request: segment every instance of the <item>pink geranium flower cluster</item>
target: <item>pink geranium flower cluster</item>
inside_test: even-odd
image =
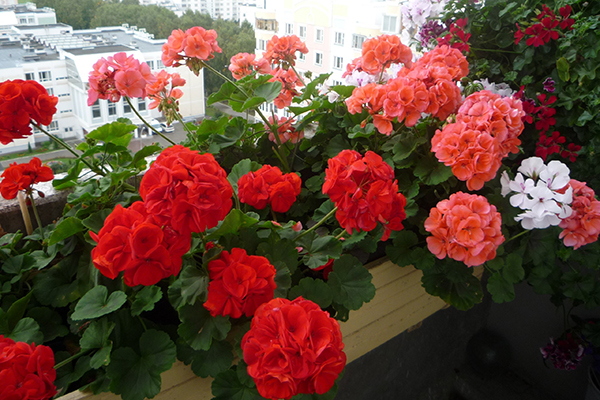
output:
[[[303,42],[295,35],[279,37],[275,35],[266,43],[266,50],[262,57],[270,63],[282,68],[287,69],[295,64],[296,56],[296,51],[307,55],[308,49],[305,43]]]
[[[109,100],[113,102],[119,101],[122,95],[131,98],[142,98],[146,97],[146,86],[152,83],[156,80],[149,67],[145,62],[140,62],[131,55],[129,57],[125,52],[121,52],[107,58],[102,58],[95,63],[89,77],[88,104],[90,106],[94,104],[98,99]]]
[[[184,32],[180,29],[174,30],[162,48],[162,61],[165,66],[176,66],[187,65],[197,76],[202,66],[202,62],[214,58],[214,52],[221,53],[222,49],[218,45],[216,40],[217,34],[215,30],[207,30],[202,27],[197,26],[189,29]]]
[[[451,195],[449,199],[440,201],[435,207],[431,209],[429,217],[425,221],[425,229],[432,234],[427,240],[428,248],[437,258],[442,259],[447,256],[457,261],[463,262],[468,266],[477,266],[496,257],[496,250],[505,239],[501,231],[501,216],[494,205],[490,205],[486,197],[460,192]]]
[[[466,181],[469,190],[478,190],[482,188],[484,183],[494,178],[501,164],[501,160],[510,153],[517,153],[520,142],[518,138],[524,128],[522,118],[524,114],[521,101],[511,98],[501,96],[485,90],[470,95],[459,109],[456,118],[456,122],[448,124],[441,130],[437,130],[432,140],[432,149],[439,161],[452,168],[452,172],[459,180]]]
[[[275,106],[279,108],[284,108],[292,104],[292,99],[300,94],[296,88],[304,85],[296,73],[294,69],[288,69],[278,68],[273,71],[273,78],[269,81],[273,82],[278,81],[282,83],[282,88],[280,94],[274,101]]]
[[[279,117],[275,115],[274,117],[269,117],[268,121],[277,131],[279,138],[279,143],[283,144],[289,141],[294,144],[295,144],[304,137],[303,131],[296,131],[295,127],[292,125],[295,121],[293,118]],[[269,140],[275,143],[278,143],[277,139],[272,131],[269,134]],[[265,125],[265,129],[269,130],[269,126]]]
[[[573,201],[571,205],[572,213],[569,217],[562,220],[559,225],[563,230],[560,234],[559,238],[563,239],[564,244],[575,249],[587,244],[597,241],[600,233],[600,201],[596,200],[594,191],[583,182],[571,179],[569,183],[570,187],[573,188]]]
[[[271,74],[271,67],[269,62],[267,59],[263,58],[256,60],[256,55],[247,53],[238,53],[231,58],[229,67],[228,68],[231,72],[233,77],[238,80],[255,72],[262,74]]]
[[[388,135],[392,133],[393,129],[392,122],[395,118],[409,127],[415,125],[423,113],[428,113],[440,119],[445,119],[458,108],[461,100],[461,93],[455,82],[468,74],[468,63],[460,51],[446,46],[438,46],[415,63],[410,68],[404,67],[398,72],[398,76],[384,84],[370,83],[362,87],[357,87],[346,101],[349,112],[353,114],[359,113],[366,109],[373,118],[373,123],[379,132]],[[365,56],[360,62],[364,69]]]
[[[186,82],[178,73],[169,74],[166,70],[162,70],[155,74],[156,81],[147,85],[146,89],[148,97],[152,100],[149,105],[149,109],[153,109],[158,107],[159,111],[164,112],[168,123],[172,122],[176,118],[176,114],[179,109],[179,104],[178,100],[183,96],[183,91],[177,88],[184,86]]]

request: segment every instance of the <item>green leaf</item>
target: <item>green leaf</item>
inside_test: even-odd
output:
[[[162,146],[155,144],[145,146],[140,150],[136,152],[132,160],[129,165],[130,167],[134,167],[138,169],[144,169],[147,164],[145,158],[150,156],[162,150]]]
[[[21,320],[25,314],[26,309],[29,303],[32,293],[33,292],[29,292],[26,296],[22,297],[13,303],[6,312],[6,316],[9,330],[13,330],[17,324],[19,320]]]
[[[413,173],[417,177],[427,185],[437,185],[447,180],[453,176],[452,169],[437,161],[437,159],[430,157],[421,157],[418,161]]]
[[[310,277],[307,277],[300,280],[297,286],[294,286],[289,292],[289,298],[293,300],[294,299],[301,296],[318,304],[323,309],[325,309],[331,305],[333,298],[333,293],[330,287],[324,281],[319,279],[317,280]]]
[[[69,332],[68,328],[63,323],[61,315],[55,310],[45,307],[36,307],[28,310],[27,316],[32,318],[37,322],[44,337],[44,342],[49,342],[59,337],[66,336]]]
[[[300,238],[297,242],[298,245],[303,248],[303,253],[302,262],[310,268],[312,269],[317,268],[327,263],[330,258],[336,259],[341,256],[343,248],[342,244],[339,240],[332,236],[324,236],[320,237],[317,233],[313,231]]]
[[[98,349],[90,360],[90,365],[92,369],[97,369],[110,363],[110,355],[113,346],[112,342],[108,339],[116,324],[113,322],[109,322],[107,318],[103,318],[92,322],[85,331],[80,340],[80,345],[82,350],[93,349]]]
[[[501,273],[497,272],[493,273],[488,280],[487,289],[492,296],[493,301],[499,303],[512,301],[515,296],[514,287],[512,283],[508,281],[503,277]]]
[[[84,230],[85,230],[85,227],[80,219],[75,217],[68,217],[59,222],[53,231],[49,239],[49,245],[55,244]]]
[[[232,94],[237,91],[236,86],[229,82],[224,82],[221,86],[218,92],[211,94],[206,101],[206,105],[210,105],[217,102],[224,100],[230,100]]]
[[[176,359],[176,346],[170,339],[167,333],[155,330],[149,330],[143,333],[139,341],[140,354],[128,347],[117,348],[113,353],[111,361],[106,370],[108,376],[111,380],[110,388],[114,393],[122,395],[123,400],[142,400],[156,396],[160,392],[161,384],[161,373],[171,368]]]
[[[411,155],[418,146],[422,144],[427,143],[427,139],[424,137],[418,137],[410,135],[397,142],[394,146],[393,150],[394,156],[393,158],[394,162],[398,162],[407,158]]]
[[[78,269],[78,264],[65,259],[58,264],[49,269],[43,271],[34,277],[34,285],[33,289],[34,295],[39,302],[44,305],[51,305],[54,307],[63,307],[74,301],[79,297],[78,282],[74,279]]]
[[[569,81],[570,77],[569,70],[569,64],[568,60],[564,57],[560,57],[562,58],[557,59],[556,64],[559,77],[561,80],[566,82]]]
[[[137,293],[134,301],[131,307],[131,314],[135,317],[146,311],[150,311],[154,309],[155,303],[159,301],[162,297],[161,289],[157,286],[146,286],[141,290]]]
[[[330,159],[336,156],[343,150],[351,148],[350,144],[346,141],[342,135],[336,135],[330,140],[325,149],[325,152]]]
[[[438,296],[448,303],[460,310],[466,310],[481,302],[483,297],[483,294],[480,280],[472,274],[472,269],[462,263],[446,259],[441,261],[437,261],[434,268],[423,270],[422,285],[428,293],[434,296]]]
[[[375,294],[375,287],[372,283],[372,275],[362,264],[358,259],[350,255],[344,255],[334,262],[333,269],[329,275],[327,284],[333,292],[333,301],[342,305],[351,310],[358,310],[363,304],[372,300]]]
[[[175,282],[169,287],[168,291],[169,299],[174,308],[178,309],[187,304],[192,306],[198,300],[205,303],[208,290],[209,278],[205,270],[199,269],[194,265],[189,265],[184,268]]]
[[[221,237],[228,234],[234,234],[238,232],[241,228],[245,227],[249,227],[257,223],[259,220],[248,215],[237,209],[232,209],[231,211],[225,218],[217,229],[206,237],[206,240],[213,241],[211,240],[216,240]]]
[[[102,210],[95,212],[88,217],[82,221],[83,226],[92,231],[98,233],[103,226],[106,218],[112,213],[112,209],[102,209]]]
[[[281,93],[282,85],[281,81],[276,81],[272,82],[267,82],[261,85],[255,89],[254,94],[256,96],[264,99],[265,102],[271,102]]]
[[[127,297],[125,293],[121,291],[115,291],[108,296],[108,290],[105,286],[99,285],[87,292],[79,301],[75,307],[75,310],[71,316],[71,319],[75,320],[94,319],[113,312],[119,309],[127,301]]]
[[[15,327],[9,332],[0,332],[0,333],[16,342],[22,341],[23,342],[41,344],[39,343],[43,343],[44,339],[43,335],[36,321],[32,318],[27,317],[18,321]]]
[[[231,328],[231,325],[228,318],[222,316],[212,317],[207,309],[205,309],[202,303],[196,302],[193,306],[187,305],[179,309],[179,315],[182,322],[179,326],[178,331],[179,335],[195,350],[209,350],[214,337],[215,340],[224,340]]]
[[[414,264],[414,259],[412,256],[412,252],[411,247],[418,243],[418,238],[412,231],[404,230],[397,233],[392,246],[386,246],[386,253],[393,263],[399,266],[406,266]]]
[[[259,400],[263,399],[259,394],[253,383],[246,381],[242,383],[238,373],[235,369],[230,369],[217,375],[211,385],[211,391],[215,397],[211,400]],[[246,368],[238,365],[237,368],[238,372],[242,368],[246,371]]]
[[[524,279],[525,275],[525,271],[522,265],[522,258],[517,254],[512,253],[507,256],[506,260],[506,264],[502,271],[502,277],[508,282],[512,284],[518,283]]]
[[[194,350],[186,344],[182,343],[177,345],[178,357],[187,365],[191,364],[192,371],[198,376],[205,378],[209,376],[214,377],[223,372],[229,369],[233,361],[233,347],[228,341],[213,341],[211,347],[206,351],[198,350]]]
[[[230,173],[227,178],[233,189],[236,194],[238,193],[238,180],[244,175],[252,171],[260,169],[261,165],[258,163],[249,159],[243,159],[233,166]]]
[[[136,125],[125,123],[118,121],[114,121],[114,122],[100,126],[100,127],[87,134],[87,138],[94,139],[107,143],[111,143],[120,146],[127,147],[133,137],[131,133],[136,129]]]
[[[15,282],[21,278],[23,272],[30,270],[36,266],[36,262],[35,258],[28,254],[21,254],[10,258],[4,261],[2,265],[2,270],[8,274],[16,275]]]
[[[266,257],[270,262],[278,271],[284,268],[288,268],[288,273],[294,273],[297,267],[299,255],[294,242],[288,239],[280,239],[276,233],[271,233],[267,242],[263,242],[259,244],[256,254]]]

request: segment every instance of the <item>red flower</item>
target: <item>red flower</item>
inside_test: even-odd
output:
[[[116,278],[122,271],[125,284],[131,287],[139,285],[152,285],[164,278],[178,274],[181,268],[181,258],[189,249],[191,241],[191,234],[187,231],[177,231],[169,225],[164,225],[152,215],[148,213],[143,202],[136,202],[126,209],[118,204],[106,220],[103,227],[97,235],[90,230],[90,237],[99,244],[92,250],[92,261],[95,267],[105,276],[111,279]]]
[[[259,170],[245,174],[238,180],[238,190],[239,200],[243,203],[248,204],[258,209],[264,209],[269,203],[273,211],[282,213],[287,212],[296,200],[301,191],[301,180],[297,174],[293,173],[283,174],[279,168],[268,165],[264,165]]]
[[[53,352],[49,347],[42,345],[28,344],[24,342],[17,342],[0,335],[0,399],[5,400],[50,400],[57,392],[54,383],[56,376],[54,356]]]
[[[274,64],[286,70],[291,66],[295,65],[296,55],[296,51],[307,55],[308,49],[305,43],[300,40],[300,38],[295,35],[285,36],[279,37],[275,35],[266,43],[266,50],[262,57],[270,64]]]
[[[17,195],[18,190],[26,191],[28,193],[32,191],[32,186],[40,182],[50,181],[55,177],[50,167],[42,166],[40,159],[34,156],[30,162],[21,164],[13,163],[6,169],[0,177],[4,178],[0,183],[0,194],[6,199],[14,199]]]
[[[24,138],[32,133],[30,125],[32,119],[41,125],[49,125],[52,121],[52,117],[57,112],[56,105],[58,102],[58,97],[54,96],[50,96],[45,88],[37,82],[29,80],[8,80],[0,83],[0,144],[9,144],[15,139]]]
[[[250,329],[243,338],[241,346],[244,360],[248,365],[247,371],[256,384],[259,394],[268,399],[289,399],[298,394],[324,394],[330,390],[346,363],[346,357],[339,324],[317,305],[311,301],[299,297],[292,301],[281,298],[274,299],[262,305],[256,310]]]
[[[328,195],[338,208],[336,217],[341,226],[351,235],[354,231],[372,231],[380,222],[383,226],[384,232],[381,240],[387,240],[391,232],[403,229],[402,221],[407,217],[404,211],[406,199],[398,190],[397,182],[394,178],[393,169],[375,153],[369,150],[364,157],[354,150],[343,150],[340,154],[328,160],[328,166],[322,192]]]
[[[208,289],[208,297],[204,305],[213,317],[218,315],[229,316],[233,318],[239,318],[243,314],[248,317],[252,316],[260,305],[272,299],[276,286],[274,279],[276,271],[267,258],[260,256],[248,256],[245,250],[240,248],[233,248],[231,253],[222,250],[219,259],[210,261],[208,266],[210,281]]]
[[[164,150],[143,177],[140,186],[140,194],[145,203],[147,210],[156,218],[166,224],[170,224],[176,231],[202,232],[215,226],[228,214],[232,206],[233,191],[227,179],[227,175],[211,154],[200,154],[180,145],[177,145]]]

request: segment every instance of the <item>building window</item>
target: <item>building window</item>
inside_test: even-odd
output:
[[[58,123],[57,121],[52,121],[50,125],[49,125],[47,130],[50,132],[54,131],[58,131],[59,128]]]
[[[316,42],[323,42],[323,38],[324,34],[323,29],[317,28],[316,31]]]
[[[382,31],[385,32],[396,32],[396,25],[397,17],[395,16],[384,16],[383,23]]]
[[[332,86],[336,86],[343,85],[343,82],[335,80],[332,81]]]
[[[25,18],[19,18],[19,24],[23,25],[27,24],[27,19]]]
[[[285,34],[288,35],[292,35],[293,33],[293,24],[287,23],[285,25]]]
[[[51,72],[49,71],[40,71],[39,74],[39,81],[42,82],[51,81]]]
[[[333,68],[336,69],[342,69],[343,67],[343,57],[335,56],[334,57]]]
[[[357,49],[362,49],[362,45],[366,39],[366,36],[353,34],[352,37],[352,48]]]
[[[138,101],[138,111],[145,111],[146,109],[146,100],[141,98],[139,98]]]
[[[266,48],[266,41],[262,39],[258,39],[258,46],[257,46],[259,50],[265,50]]]
[[[93,104],[91,108],[92,112],[92,118],[101,118],[101,112],[100,105],[98,100],[95,100],[97,101]]]
[[[31,73],[25,73],[25,80],[35,80],[35,75],[32,71]]]
[[[278,28],[278,23],[276,20],[272,19],[261,19],[257,18],[256,21],[256,28],[258,29],[272,31],[277,32]]]
[[[147,62],[147,63],[150,69],[153,70],[154,70],[154,61],[152,60],[148,61]]]
[[[344,45],[344,33],[340,32],[335,32],[335,39],[334,44],[342,46]]]
[[[54,91],[53,88],[46,88],[49,95],[52,96],[54,95]]]
[[[300,52],[297,52],[297,58],[301,61],[305,61],[306,57],[304,53]]]
[[[306,26],[299,26],[299,37],[304,38],[306,37]]]
[[[109,101],[108,104],[108,114],[109,116],[113,116],[117,114],[116,107],[116,103]]]
[[[124,114],[128,114],[132,112],[132,111],[131,107],[128,102],[125,101],[123,104]]]
[[[316,52],[315,55],[315,64],[319,66],[321,66],[323,61],[323,54],[319,52]]]

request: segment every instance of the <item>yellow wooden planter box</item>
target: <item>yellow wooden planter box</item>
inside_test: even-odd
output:
[[[367,265],[373,277],[373,283],[376,288],[376,294],[373,300],[363,306],[360,310],[351,312],[349,321],[340,324],[348,362],[351,362],[406,330],[416,325],[437,311],[448,306],[441,298],[429,296],[421,286],[422,272],[412,267],[399,267],[386,259],[381,259]],[[162,374],[162,392],[154,398],[160,400],[195,400],[212,398],[211,389],[212,380],[195,376],[189,367],[178,361],[170,370]],[[95,396],[89,393],[73,392],[60,398],[60,400],[91,400],[120,400],[120,396],[106,393]],[[475,272],[480,277],[482,268],[477,268]]]

